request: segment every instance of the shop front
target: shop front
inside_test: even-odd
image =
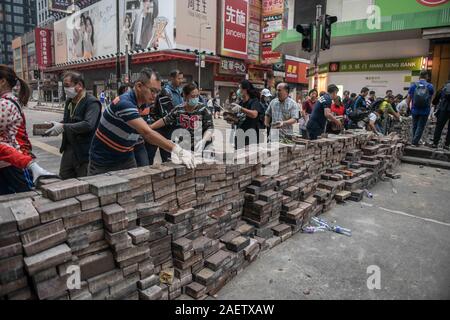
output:
[[[377,60],[332,62],[320,66],[319,71],[319,78],[318,91],[325,91],[329,84],[336,84],[340,90],[339,94],[342,95],[343,91],[347,90],[353,93],[359,93],[362,87],[367,87],[371,90],[375,91],[377,96],[381,97],[384,96],[387,90],[393,90],[394,94],[399,94],[406,95],[409,87],[411,83],[417,81],[420,71],[427,68],[428,60],[426,57],[412,57],[412,58]],[[314,75],[314,71],[311,67],[308,72],[310,84],[312,86]]]

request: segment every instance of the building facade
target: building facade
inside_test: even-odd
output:
[[[409,0],[400,1],[380,0],[338,0],[326,2],[324,12],[338,17],[338,22],[332,27],[332,49],[320,52],[318,90],[325,90],[328,84],[334,83],[344,90],[358,93],[364,85],[383,97],[387,89],[393,89],[395,94],[406,94],[410,84],[418,79],[420,70],[428,69],[431,74],[431,81],[437,87],[441,87],[450,77],[450,54],[450,1],[443,0],[437,1]],[[301,48],[302,36],[294,30],[283,31],[274,41],[273,50],[301,57],[310,57]],[[314,85],[313,69],[309,72],[310,88]]]
[[[2,0],[0,3],[0,64],[13,65],[13,60],[12,41],[15,37],[20,36],[36,27],[36,7],[35,0]]]

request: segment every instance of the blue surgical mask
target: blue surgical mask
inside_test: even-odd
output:
[[[199,99],[198,97],[196,98],[191,98],[188,103],[189,106],[194,107],[198,105],[199,103]]]

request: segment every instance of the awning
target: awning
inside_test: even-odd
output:
[[[355,20],[343,22],[339,22],[333,25],[332,30],[332,45],[354,44],[368,42],[373,42],[391,40],[418,39],[422,38],[422,30],[431,28],[446,27],[450,26],[450,8],[447,7],[442,9],[415,13],[397,15],[382,17],[379,28],[373,28],[366,19],[362,20]],[[312,53],[305,53],[301,48],[302,35],[295,30],[284,30],[278,34],[272,43],[272,49],[273,51],[306,59],[310,59]]]

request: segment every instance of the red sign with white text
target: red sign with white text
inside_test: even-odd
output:
[[[222,51],[222,55],[238,58],[246,59],[248,51],[247,48],[247,40],[249,17],[249,7],[248,0],[223,0],[223,18]]]
[[[39,28],[35,28],[35,44],[36,50],[37,64],[39,68],[43,68],[51,66],[53,62],[52,57],[51,42],[52,36],[52,30]]]
[[[291,83],[302,83],[306,84],[308,83],[307,74],[308,64],[300,62],[288,60],[287,59],[285,63],[286,67],[286,82]]]

